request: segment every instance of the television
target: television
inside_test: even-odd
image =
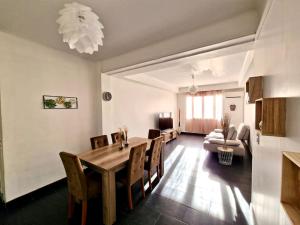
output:
[[[159,122],[158,120],[159,124],[158,123],[159,127],[160,130],[173,129],[173,122],[172,113],[170,112],[162,112],[160,113],[159,114]]]

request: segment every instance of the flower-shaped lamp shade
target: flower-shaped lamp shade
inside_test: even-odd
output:
[[[59,25],[58,32],[63,35],[63,42],[67,42],[71,49],[76,49],[80,53],[84,53],[93,54],[93,52],[98,51],[98,45],[103,45],[103,41],[104,35],[102,31],[104,27],[99,21],[99,17],[91,10],[91,8],[75,2],[71,3],[65,4],[65,8],[59,11],[60,16],[56,21]]]

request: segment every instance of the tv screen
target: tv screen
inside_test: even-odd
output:
[[[169,117],[170,118],[159,118],[159,129],[161,130],[172,129],[173,127],[173,119]]]

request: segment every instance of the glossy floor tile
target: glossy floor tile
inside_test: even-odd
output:
[[[234,157],[232,166],[219,165],[217,155],[209,153],[202,149],[203,137],[194,135],[182,135],[177,139],[167,144],[165,151],[165,173],[162,179],[156,185],[152,193],[148,193],[143,200],[137,184],[134,188],[134,210],[129,211],[127,207],[127,198],[126,191],[121,187],[117,188],[117,225],[177,225],[185,224],[198,225],[249,224],[249,205],[251,197],[251,157],[249,153],[245,158]],[[23,198],[12,202],[0,208],[0,225],[52,225],[69,224],[66,218],[67,212],[67,191],[66,182],[59,182]],[[101,199],[93,199],[88,206],[88,225],[102,224],[102,207]],[[76,205],[74,218],[69,223],[75,225],[80,224],[80,205]]]

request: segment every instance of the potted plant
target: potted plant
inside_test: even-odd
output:
[[[123,146],[128,147],[129,143],[128,145],[128,129],[125,125],[123,128],[119,128],[119,135],[120,133],[121,140],[120,145],[121,143],[120,149],[123,149]]]
[[[230,121],[231,120],[229,114],[227,113],[225,113],[221,120],[222,133],[224,137],[224,143],[223,148],[226,149],[227,149],[227,139],[229,131]]]

